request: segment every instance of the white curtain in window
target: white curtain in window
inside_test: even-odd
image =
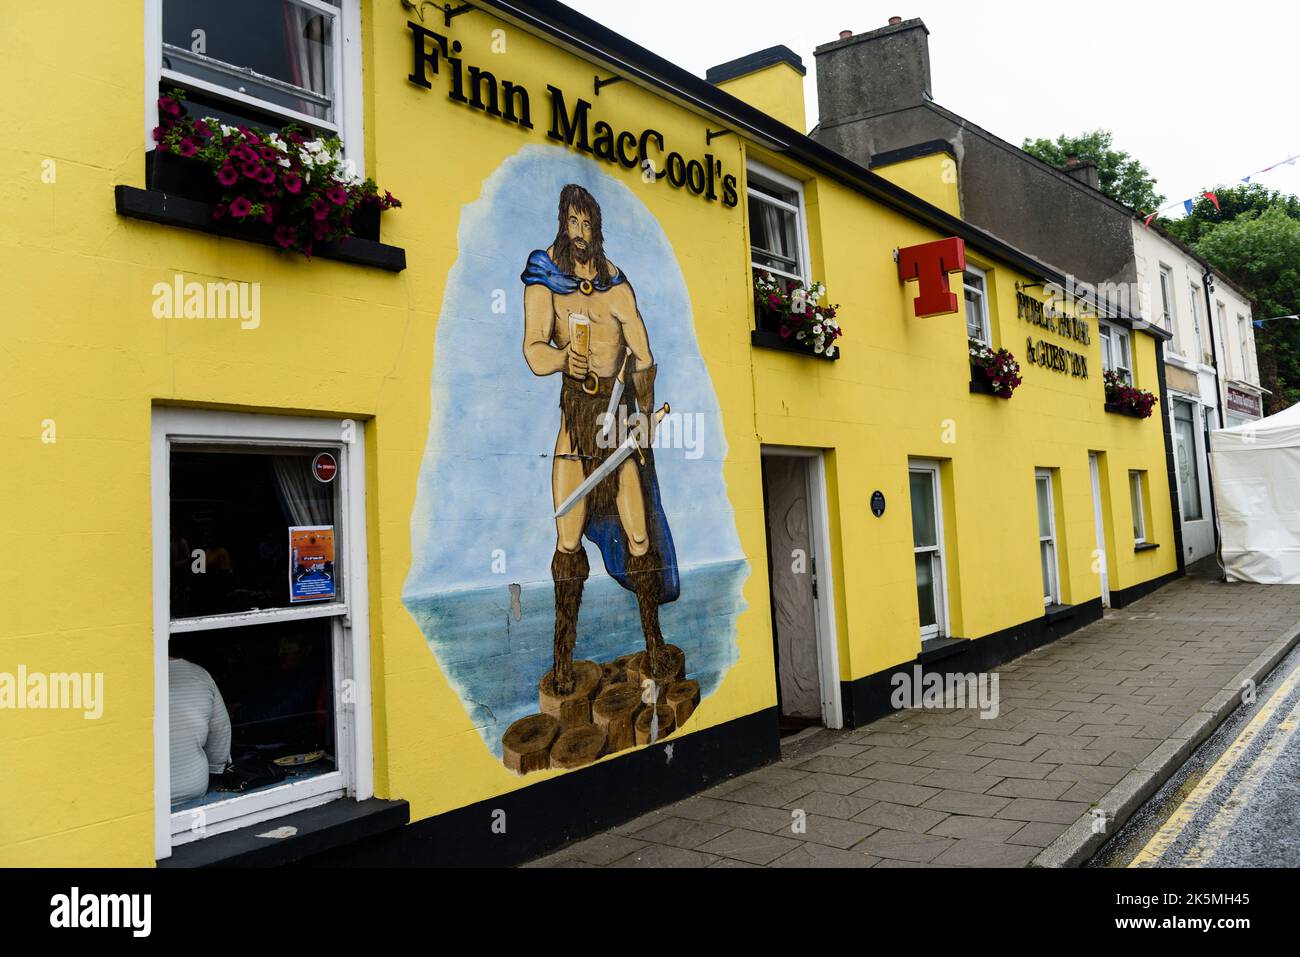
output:
[[[323,95],[330,94],[326,87],[329,65],[326,60],[330,47],[327,41],[330,32],[327,18],[318,12],[298,5],[288,0],[282,0],[286,35],[293,81],[296,85]],[[325,107],[302,100],[299,111],[311,116],[325,118]]]
[[[326,486],[316,480],[311,473],[310,460],[302,456],[272,456],[273,466],[282,503],[294,526],[334,525],[334,512],[332,486]]]

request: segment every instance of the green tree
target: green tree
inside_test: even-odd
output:
[[[1165,197],[1157,192],[1155,179],[1143,165],[1128,153],[1113,148],[1113,133],[1105,130],[1094,130],[1078,136],[1061,135],[1055,140],[1026,138],[1022,147],[1026,152],[1055,167],[1064,168],[1070,156],[1075,155],[1081,160],[1090,160],[1097,165],[1101,190],[1113,199],[1143,214],[1154,212],[1164,205]]]
[[[1218,224],[1205,233],[1195,247],[1200,254],[1246,289],[1256,301],[1255,319],[1259,320],[1300,313],[1300,218],[1288,213],[1293,203],[1277,202],[1262,211],[1247,210],[1230,221]],[[1275,413],[1300,401],[1300,320],[1279,319],[1256,327],[1255,334],[1262,384],[1274,393],[1268,400],[1268,412]]]
[[[1196,244],[1216,227],[1249,214],[1260,215],[1270,208],[1279,207],[1290,217],[1300,220],[1300,197],[1269,189],[1260,184],[1254,183],[1217,188],[1213,191],[1220,203],[1217,209],[1211,200],[1202,196],[1195,201],[1191,213],[1177,220],[1161,221],[1161,225],[1178,238],[1191,245]]]

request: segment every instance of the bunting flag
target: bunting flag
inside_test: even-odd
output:
[[[1144,228],[1148,229],[1155,218],[1161,214],[1182,206],[1186,215],[1191,215],[1196,202],[1195,198],[1191,198],[1172,203],[1154,213],[1146,214],[1144,220]],[[1300,153],[1256,172],[1241,178],[1239,182],[1247,185],[1251,184],[1255,177],[1272,171],[1282,166],[1295,166],[1300,160]],[[1221,211],[1221,204],[1216,192],[1210,191],[1203,191],[1198,198],[1208,199],[1213,205],[1217,213]]]

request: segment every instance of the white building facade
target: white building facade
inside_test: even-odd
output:
[[[1243,424],[1262,417],[1264,390],[1260,387],[1255,348],[1252,303],[1241,289],[1182,244],[1155,228],[1133,221],[1137,284],[1137,307],[1143,319],[1170,332],[1174,338],[1166,344],[1166,402],[1173,440],[1185,560],[1190,563],[1215,555],[1216,537],[1209,467],[1209,431]]]

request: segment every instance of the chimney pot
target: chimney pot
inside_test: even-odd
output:
[[[1080,162],[1080,159],[1078,155],[1073,153],[1068,155],[1066,164],[1068,168],[1073,168],[1078,166]]]
[[[888,21],[888,25],[897,25],[902,22],[902,18],[899,16],[891,16]]]
[[[847,39],[853,37],[853,31],[849,30],[841,30],[839,34],[839,39]]]

